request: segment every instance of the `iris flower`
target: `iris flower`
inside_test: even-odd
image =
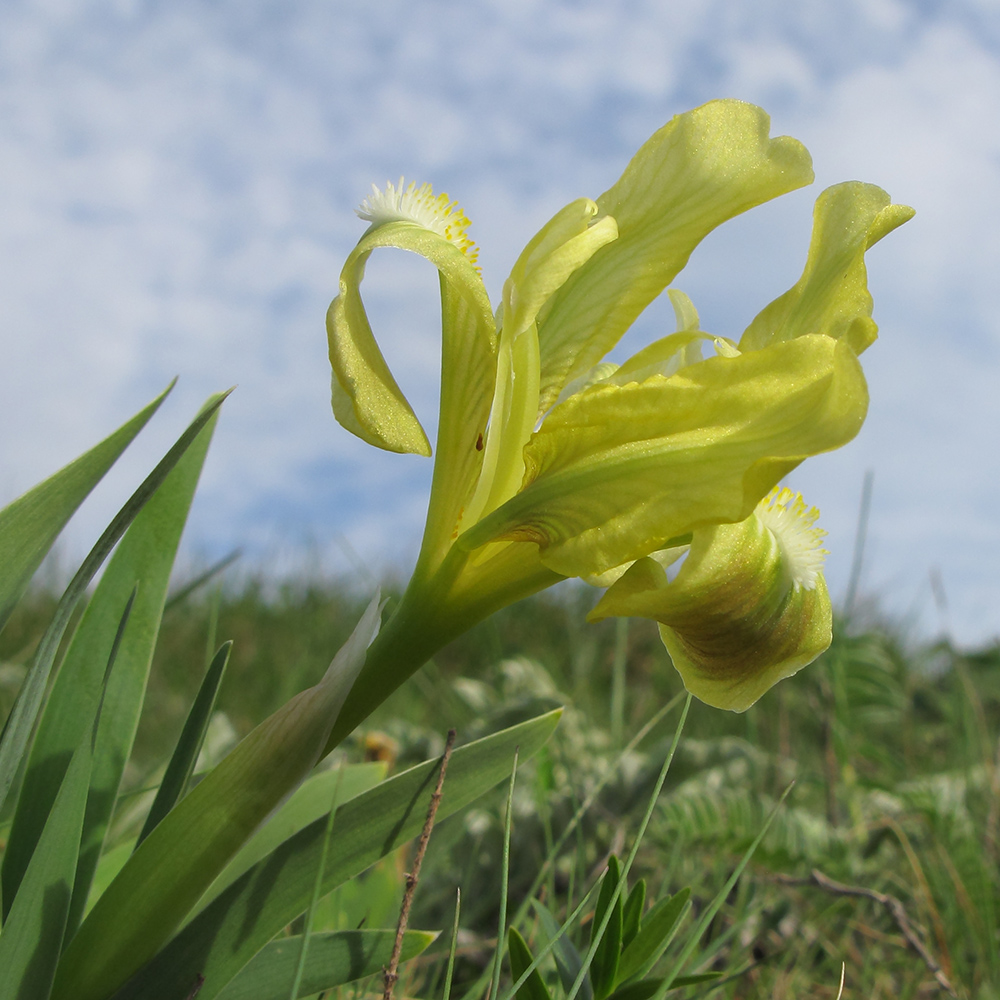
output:
[[[711,704],[742,711],[774,683],[816,657],[830,642],[830,600],[823,582],[816,514],[793,494],[771,492],[805,457],[839,447],[855,437],[865,417],[869,394],[858,356],[876,338],[863,256],[868,247],[913,215],[876,186],[851,181],[825,190],[816,202],[808,260],[799,282],[760,313],[738,339],[705,333],[687,296],[670,289],[679,327],[618,366],[602,361],[646,306],[670,285],[702,238],[726,220],[813,180],[810,155],[796,139],[769,136],[769,117],[755,106],[725,99],[677,116],[645,142],[615,184],[595,201],[582,197],[563,208],[534,236],[516,261],[495,312],[480,276],[466,216],[448,195],[402,182],[374,189],[357,213],[370,224],[344,266],[327,319],[334,413],[341,424],[366,442],[390,451],[431,455],[430,442],[379,351],[359,293],[366,262],[375,248],[395,247],[421,254],[439,270],[442,317],[441,395],[434,470],[425,531],[414,575],[398,607],[372,648],[333,735],[338,738],[442,645],[500,607],[570,576],[610,587],[591,616],[640,615],[658,620],[667,649],[690,691]]]

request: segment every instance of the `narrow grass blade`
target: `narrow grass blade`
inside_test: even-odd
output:
[[[594,957],[613,915],[612,908],[620,897],[625,887],[628,875],[651,818],[680,740],[692,699],[688,694],[669,750],[650,798],[645,815],[638,828],[632,847],[612,896],[611,905],[593,935],[590,947],[583,961],[583,965],[572,988],[568,992],[567,1000],[574,1000],[587,975]]]
[[[115,994],[115,1000],[173,1000],[190,992],[199,974],[205,977],[197,1000],[212,1000],[246,963],[278,932],[306,908],[311,893],[326,823],[322,818],[303,829],[243,875],[191,921],[148,965]],[[394,777],[338,807],[329,861],[323,880],[323,892],[329,892],[421,832],[425,819],[424,807],[438,775],[440,762],[433,759]],[[447,783],[437,816],[438,822],[461,809],[508,775],[513,748],[519,747],[522,760],[530,756],[549,738],[562,712],[557,710],[454,750],[449,765]],[[100,992],[84,992],[72,975],[67,980],[66,1000],[105,999]]]
[[[580,805],[576,808],[570,821],[550,849],[531,887],[515,914],[511,922],[516,927],[522,925],[535,896],[553,867],[560,852],[570,836],[579,831],[582,820],[593,804],[600,793],[618,772],[618,767],[623,759],[634,750],[651,731],[687,696],[681,692],[660,709],[639,731],[622,750],[615,767],[608,768],[604,775],[594,786]]]
[[[61,598],[53,619],[42,638],[0,740],[0,809],[3,804],[27,750],[48,685],[56,653],[74,610],[100,567],[143,507],[189,448],[205,425],[211,420],[228,393],[224,393],[212,398],[206,406],[121,509],[103,533],[78,570]]]
[[[597,887],[593,886],[584,896],[561,927],[552,915],[535,897],[546,873],[550,869],[562,846],[571,834],[579,828],[579,824],[597,796],[616,769],[609,769],[605,778],[597,784],[582,804],[576,809],[570,822],[550,851],[528,894],[511,923],[513,927],[522,922],[529,906],[535,909],[550,940],[530,966],[503,995],[502,1000],[510,1000],[526,978],[550,952],[554,951],[557,966],[566,991],[570,990],[582,963],[578,953],[565,935],[568,928],[573,925]],[[664,705],[640,730],[622,751],[622,756],[631,752],[682,699],[686,699],[684,711],[685,715],[691,699],[683,692]],[[676,731],[670,752],[671,759],[683,727],[683,718]],[[468,990],[464,1000],[477,996],[481,987],[477,982]],[[585,977],[581,989],[584,1000],[589,1000],[589,982]]]
[[[380,930],[359,930],[311,934],[309,950],[297,996],[304,997],[378,973],[391,955],[395,934],[395,929]],[[288,1000],[289,983],[295,971],[302,945],[300,936],[292,936],[269,943],[219,995],[219,1000]],[[423,952],[437,937],[436,932],[408,931],[404,934],[402,960],[408,960]]]
[[[99,697],[105,699],[91,769],[91,783],[69,925],[71,934],[81,917],[137,727],[172,565],[216,421],[215,411],[136,516],[114,554],[80,622],[47,701],[38,726],[3,865],[3,892],[8,899],[16,890],[73,748],[81,739]],[[138,583],[138,592],[117,658],[117,667],[102,693],[102,676],[123,604]]]
[[[870,468],[865,471],[860,502],[848,585],[843,604],[843,616],[849,623],[853,615],[856,596],[862,572],[870,514],[874,479],[874,470]]]
[[[629,622],[629,617],[618,617],[616,621],[615,646],[612,664],[612,681],[610,705],[610,731],[612,743],[615,747],[621,747],[623,740],[626,691],[626,680]]]
[[[617,772],[617,766],[609,769],[590,791],[584,801],[574,809],[573,816],[558,838],[549,848],[545,859],[529,890],[511,921],[511,926],[522,926],[530,907],[536,903],[535,898],[544,881],[551,871],[558,856],[569,837],[580,832],[580,823],[603,789]],[[646,737],[682,700],[686,695],[682,692],[661,708],[636,734],[622,750],[618,759],[619,765],[623,758],[634,750]],[[463,1000],[470,1000],[478,995],[489,974],[488,969],[481,978],[482,984],[478,981],[467,990]],[[536,961],[540,961],[551,949],[550,945]],[[569,989],[576,973],[564,986]],[[573,900],[572,880],[568,899]],[[512,995],[508,992],[504,994],[506,1000]],[[577,914],[582,908],[582,903],[576,909]],[[552,919],[557,932],[559,925]],[[584,895],[584,903],[589,896],[589,892]]]
[[[679,974],[695,949],[711,922],[740,877],[768,830],[794,785],[794,782],[787,787],[767,818],[762,828],[743,856],[733,873],[703,913],[698,924],[690,934],[686,943],[680,954],[674,959],[664,980],[664,985],[656,995],[656,1000],[662,1000],[669,988],[671,983]]]
[[[508,932],[508,951],[512,978],[516,980],[527,972],[526,980],[515,993],[517,1000],[551,1000],[551,996],[540,975],[527,944],[517,929],[512,926]]]
[[[209,666],[183,728],[137,842],[141,843],[185,793],[205,737],[232,648],[232,642],[228,641],[221,646]]]
[[[461,890],[459,887],[456,891],[456,902],[454,919],[447,966],[442,1000],[450,1000],[456,950],[459,927],[461,903]]]
[[[174,386],[172,382],[168,388],[121,427],[97,445],[0,511],[0,612],[0,631],[4,626],[34,573],[71,516],[156,411]]]
[[[576,984],[583,1000],[592,1000],[591,984],[588,977],[584,974],[583,958],[566,935],[566,931],[572,925],[569,919],[561,926],[543,904],[534,900],[534,907],[539,916],[542,927],[549,939],[549,948],[553,953],[559,977],[564,990],[568,993]],[[579,913],[589,895],[585,896],[574,912]],[[544,948],[539,956],[538,961],[545,953]]]
[[[242,549],[235,549],[227,555],[213,564],[209,568],[175,592],[169,595],[164,608],[165,613],[180,605],[185,599],[210,582],[242,556]]]
[[[492,985],[488,996],[494,997],[498,995],[503,953],[502,943],[505,937],[506,915],[509,880],[510,844],[512,821],[513,794],[515,785],[518,762],[518,751],[515,747],[504,817],[504,837],[501,870],[501,890],[498,923],[497,943],[494,957]]]
[[[531,963],[516,979],[503,995],[503,1000],[511,1000],[527,979],[551,952],[555,952],[557,967],[560,960],[560,948],[567,948],[570,954],[576,956],[576,965],[580,963],[579,955],[565,936],[569,928],[574,926],[596,889],[596,885],[584,896],[561,926],[546,908],[536,900],[531,901],[537,911],[548,940]],[[563,980],[565,989],[573,982],[573,974]],[[467,999],[479,992],[475,986],[466,993]],[[559,978],[563,978],[562,971]]]

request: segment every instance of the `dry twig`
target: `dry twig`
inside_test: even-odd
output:
[[[437,783],[430,802],[424,826],[417,844],[412,872],[406,874],[406,885],[394,942],[389,964],[384,970],[384,985],[383,1000],[392,1000],[394,986],[398,978],[397,972],[404,936],[408,923],[409,914],[422,863],[433,827],[436,814],[442,795],[442,790],[446,771],[456,736],[456,729],[450,729],[448,734],[439,769]]]
[[[939,964],[925,946],[916,932],[902,903],[897,897],[864,887],[845,885],[827,876],[817,869],[813,869],[809,878],[802,878],[781,874],[774,876],[778,882],[788,885],[813,885],[835,895],[860,897],[870,899],[882,906],[890,915],[909,946],[915,951],[933,975],[939,986],[957,1000],[958,995]]]

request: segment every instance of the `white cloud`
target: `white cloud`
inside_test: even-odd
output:
[[[609,186],[637,145],[672,114],[715,96],[740,96],[771,109],[775,131],[795,134],[813,151],[821,185],[852,177],[875,181],[918,208],[918,217],[871,254],[872,285],[884,338],[866,358],[874,398],[870,422],[854,446],[805,466],[799,478],[834,532],[833,580],[842,587],[862,470],[877,469],[870,580],[924,580],[931,565],[942,568],[957,633],[972,640],[1000,631],[1000,597],[984,570],[998,543],[992,515],[1000,474],[991,434],[1000,423],[997,262],[1000,182],[993,112],[1000,98],[997,9],[988,3],[950,3],[931,13],[895,0],[844,3],[621,0],[500,0],[479,4],[381,2],[95,3],[5,4],[0,11],[0,314],[0,493],[9,497],[82,450],[180,372],[182,380],[145,458],[129,458],[74,537],[80,549],[140,471],[208,392],[239,382],[223,416],[191,527],[194,549],[221,549],[248,539],[260,550],[308,542],[339,559],[335,533],[342,530],[365,558],[401,560],[418,536],[427,467],[418,460],[372,454],[331,422],[322,320],[342,260],[362,228],[350,211],[372,182],[405,175],[450,191],[470,213],[492,295],[525,239],[565,200]],[[708,327],[730,333],[795,278],[804,257],[813,192],[798,193],[734,222],[706,241],[679,284],[695,297]],[[435,281],[421,262],[382,255],[367,284],[374,320],[422,418],[433,406],[436,359]],[[640,326],[647,334],[668,318],[658,306]]]

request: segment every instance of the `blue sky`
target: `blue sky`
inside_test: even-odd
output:
[[[813,153],[817,183],[730,223],[706,240],[675,284],[694,298],[706,330],[735,337],[761,307],[795,281],[804,261],[813,199],[824,186],[847,178],[876,182],[919,214],[868,255],[880,340],[864,357],[873,403],[862,435],[843,451],[808,462],[791,480],[824,513],[832,590],[843,594],[864,470],[876,473],[865,584],[898,613],[916,612],[932,632],[942,625],[930,597],[930,572],[941,574],[953,633],[970,644],[1000,634],[1000,529],[995,512],[1000,485],[1000,284],[994,277],[1000,252],[1000,5],[994,0],[938,2],[779,0],[578,0],[193,2],[6,0],[0,13],[0,499],[9,499],[108,432],[178,373],[181,382],[147,441],[95,495],[67,538],[67,554],[81,554],[130,488],[209,392],[238,383],[220,425],[185,545],[195,561],[244,544],[251,559],[276,569],[303,561],[336,573],[350,569],[342,539],[375,568],[408,566],[422,521],[429,462],[372,451],[343,432],[330,415],[323,318],[343,259],[365,227],[352,212],[371,184],[404,176],[450,192],[470,215],[488,287],[495,297],[521,245],[563,203],[608,188],[640,143],[674,114],[721,95],[753,101],[771,112],[773,134],[796,135]],[[371,264],[365,292],[376,331],[426,427],[433,426],[437,357],[436,280],[424,262],[388,251]],[[668,310],[656,302],[630,336],[633,345],[667,331]]]

